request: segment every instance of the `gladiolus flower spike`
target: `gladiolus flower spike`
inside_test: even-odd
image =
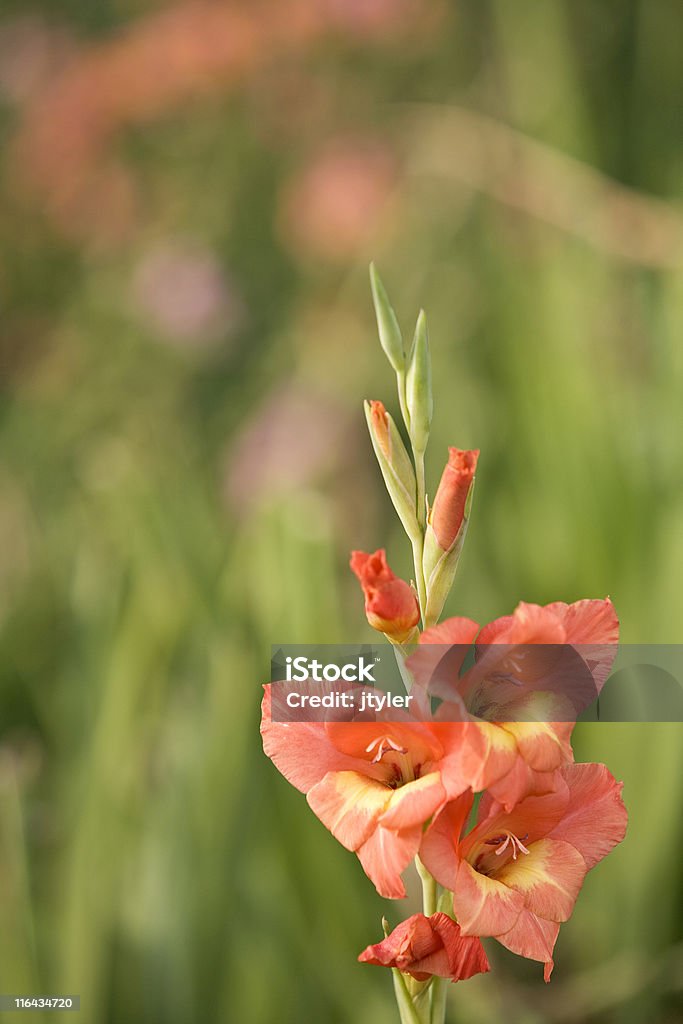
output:
[[[575,764],[571,743],[572,721],[485,721],[467,712],[455,722],[425,716],[397,721],[274,721],[270,686],[265,687],[261,728],[264,750],[287,780],[305,794],[310,808],[338,841],[355,854],[381,896],[398,900],[406,895],[402,874],[414,860],[423,886],[423,912],[408,916],[358,956],[360,962],[391,968],[401,1024],[445,1024],[445,982],[459,982],[490,969],[481,939],[494,939],[518,955],[543,963],[545,981],[550,980],[559,926],[569,919],[586,874],[624,838],[628,819],[619,784],[603,764]],[[464,709],[473,683],[503,648],[512,665],[519,645],[592,645],[592,677],[598,693],[609,672],[620,628],[610,599],[539,605],[521,602],[513,612],[483,627],[463,616],[438,622],[454,583],[470,516],[479,450],[451,448],[430,508],[426,500],[424,457],[432,422],[431,368],[425,315],[421,310],[410,351],[406,351],[398,321],[374,265],[369,271],[380,342],[394,371],[409,447],[381,400],[364,403],[372,443],[388,494],[412,545],[414,585],[394,575],[384,550],[353,552],[349,563],[361,586],[368,624],[386,636],[417,683],[431,675],[447,649],[476,647],[475,668],[449,687]],[[471,816],[476,794],[480,794],[474,825]]]

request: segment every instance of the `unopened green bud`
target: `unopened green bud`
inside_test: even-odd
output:
[[[426,314],[421,310],[417,321],[410,362],[407,373],[406,392],[407,405],[410,418],[411,441],[415,452],[422,454],[426,448],[432,420],[433,406],[431,375],[431,362],[428,341]]]
[[[386,291],[373,263],[370,263],[370,277],[372,293],[378,328],[380,342],[395,372],[401,375],[405,370],[405,357],[402,337],[396,316],[388,298]]]

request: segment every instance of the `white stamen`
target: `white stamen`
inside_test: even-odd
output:
[[[403,754],[407,753],[407,749],[402,747],[390,737],[385,736],[375,738],[366,748],[366,753],[371,753],[376,746],[378,748],[372,760],[373,764],[379,762],[388,750],[392,750],[398,753]]]

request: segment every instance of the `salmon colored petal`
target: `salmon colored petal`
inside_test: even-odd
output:
[[[511,632],[514,626],[514,619],[512,615],[508,615],[497,618],[482,628],[478,638],[477,646],[498,643],[505,643],[507,637],[511,635]]]
[[[308,792],[307,799],[310,807],[322,822],[342,845],[355,852],[370,836],[389,801],[392,791],[385,785],[353,771],[329,772],[329,773]]]
[[[496,880],[479,873],[466,861],[459,862],[453,901],[454,911],[464,934],[486,936],[497,936],[510,930],[524,908],[524,896]]]
[[[569,806],[569,787],[559,771],[555,776],[556,784],[553,789],[543,794],[525,797],[509,811],[501,801],[494,799],[491,790],[483,794],[478,807],[476,827],[462,844],[463,855],[467,855],[479,843],[488,836],[500,832],[509,831],[518,836],[528,835],[528,842],[533,843],[549,835],[561,821]]]
[[[382,826],[389,829],[403,829],[425,824],[446,801],[447,795],[441,783],[439,772],[432,772],[393,791],[386,809],[379,820]]]
[[[523,910],[512,928],[505,933],[496,936],[497,941],[514,953],[524,957],[542,962],[546,965],[544,975],[545,981],[549,980],[553,965],[553,951],[560,927],[558,923],[545,920],[537,917],[529,910]]]
[[[411,973],[411,965],[443,947],[433,928],[429,918],[418,912],[402,922],[381,942],[367,947],[358,957],[359,962],[388,967],[394,967],[406,973]]]
[[[619,637],[619,622],[614,606],[609,598],[602,600],[583,599],[568,605],[558,601],[545,607],[552,612],[562,624],[566,632],[566,641],[571,644],[588,645],[617,644]]]
[[[460,617],[453,617],[422,632],[419,638],[418,647],[407,660],[407,666],[413,678],[415,685],[429,690],[431,694],[447,699],[457,696],[457,687],[460,671],[465,657],[479,630],[479,625],[471,619]]]
[[[396,832],[378,826],[366,841],[356,852],[364,871],[374,884],[379,894],[386,898],[402,898],[407,895],[401,878],[401,874],[412,861],[418,852],[422,835],[422,826]]]
[[[549,606],[563,623],[567,636],[567,642],[577,645],[579,652],[589,667],[596,688],[599,693],[610,672],[617,652],[619,636],[619,621],[610,598],[602,600],[581,600],[569,605],[558,602]]]
[[[559,771],[546,773],[536,772],[531,769],[521,756],[518,756],[512,769],[503,777],[490,785],[487,792],[509,812],[513,810],[515,806],[530,795],[541,795],[554,792],[557,788],[556,782]]]
[[[382,777],[382,768],[378,765],[370,766],[368,762],[341,752],[330,740],[323,722],[272,722],[271,717],[271,688],[266,684],[262,705],[261,731],[264,751],[287,780],[305,794],[330,771],[359,770],[376,777]]]
[[[579,852],[571,844],[545,838],[528,846],[529,854],[520,854],[516,860],[510,860],[496,876],[496,880],[514,889],[524,897],[524,907],[545,920],[559,922],[566,921],[571,914],[587,870],[586,864]]]
[[[443,753],[438,765],[442,783],[449,799],[454,799],[468,789],[482,789],[485,782],[491,777],[504,774],[508,767],[514,761],[514,744],[508,742],[509,750],[494,747],[490,737],[486,731],[482,732],[476,722],[434,722],[429,727],[441,744]]]
[[[506,616],[496,620],[483,628],[477,640],[477,646],[495,643],[500,644],[559,644],[565,642],[566,632],[559,618],[554,612],[536,604],[519,602],[512,616]]]
[[[496,724],[474,722],[466,724],[460,756],[460,770],[463,778],[467,779],[470,786],[474,791],[482,791],[498,779],[504,777],[514,766],[517,755],[516,741],[512,735]]]
[[[605,765],[588,763],[567,765],[561,769],[561,773],[569,788],[569,804],[563,818],[552,830],[550,837],[568,842],[578,850],[590,869],[606,856],[625,836],[628,817],[621,795],[623,785],[614,778]]]
[[[440,645],[444,646],[463,645],[468,646],[472,644],[479,631],[479,624],[466,617],[452,617],[439,624],[426,629],[420,634],[419,645]]]
[[[570,740],[574,725],[573,721],[561,722],[516,722],[505,722],[503,728],[515,738],[519,752],[528,765],[535,771],[547,772],[553,771],[564,763],[571,761],[573,756]]]
[[[469,791],[457,799],[450,801],[434,819],[424,835],[420,849],[420,856],[425,866],[441,885],[450,890],[455,889],[457,879],[458,863],[457,847],[472,807],[474,798],[473,793]]]

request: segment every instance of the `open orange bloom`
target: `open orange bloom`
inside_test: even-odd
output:
[[[524,671],[533,676],[534,666],[531,656],[535,645],[546,645],[539,649],[539,664],[546,654],[571,655],[574,647],[591,653],[591,669],[584,667],[582,685],[587,681],[594,697],[608,674],[616,649],[620,627],[611,600],[582,600],[569,605],[558,601],[545,607],[521,602],[512,615],[498,619],[481,629],[472,619],[454,617],[421,633],[417,652],[407,660],[417,682],[442,696],[446,703],[441,713],[443,718],[455,708],[459,716],[472,718],[479,737],[468,734],[469,767],[463,766],[474,791],[487,789],[510,810],[524,796],[553,791],[557,770],[574,759],[570,743],[574,722],[571,712],[571,692],[550,694],[549,711],[541,721],[534,721],[535,713],[526,717],[522,700],[529,699],[530,711],[538,708],[534,689],[500,681],[498,674],[502,661],[516,666],[520,660],[533,663]],[[477,658],[476,666],[460,679],[458,675],[467,649],[474,641]],[[495,713],[482,722],[477,717],[477,701],[497,700]],[[513,698],[514,720],[507,721],[505,714],[505,696]],[[554,707],[564,709],[570,707],[563,720],[551,721]]]
[[[445,977],[454,982],[468,979],[479,973],[486,973],[491,969],[479,938],[463,936],[458,924],[444,913],[436,913],[428,917],[418,913],[401,923],[380,943],[368,946],[357,958],[361,962],[395,968],[410,975],[418,981],[424,981],[433,976]]]
[[[418,852],[425,825],[446,803],[467,790],[470,781],[463,773],[463,751],[467,746],[465,735],[470,723],[442,723],[406,721],[340,722],[277,722],[271,718],[271,686],[265,686],[261,728],[264,750],[287,780],[307,795],[309,806],[343,846],[355,852],[380,895],[393,899],[406,896],[401,874]]]
[[[419,603],[415,592],[408,583],[395,576],[388,565],[384,549],[380,549],[371,554],[360,551],[353,551],[350,563],[351,568],[361,583],[365,598],[365,610],[368,621],[373,628],[381,632],[397,643],[404,643],[411,637],[420,619]]]
[[[586,874],[624,838],[628,818],[621,796],[621,786],[603,764],[572,764],[561,767],[556,791],[545,795],[528,797],[509,812],[486,792],[480,802],[475,827],[466,835],[463,831],[472,807],[473,797],[467,794],[448,804],[433,821],[423,840],[420,855],[426,867],[441,884],[454,891],[454,911],[464,935],[492,936],[516,954],[545,963],[544,978],[548,981],[553,967],[552,953],[561,922],[568,920]]]

